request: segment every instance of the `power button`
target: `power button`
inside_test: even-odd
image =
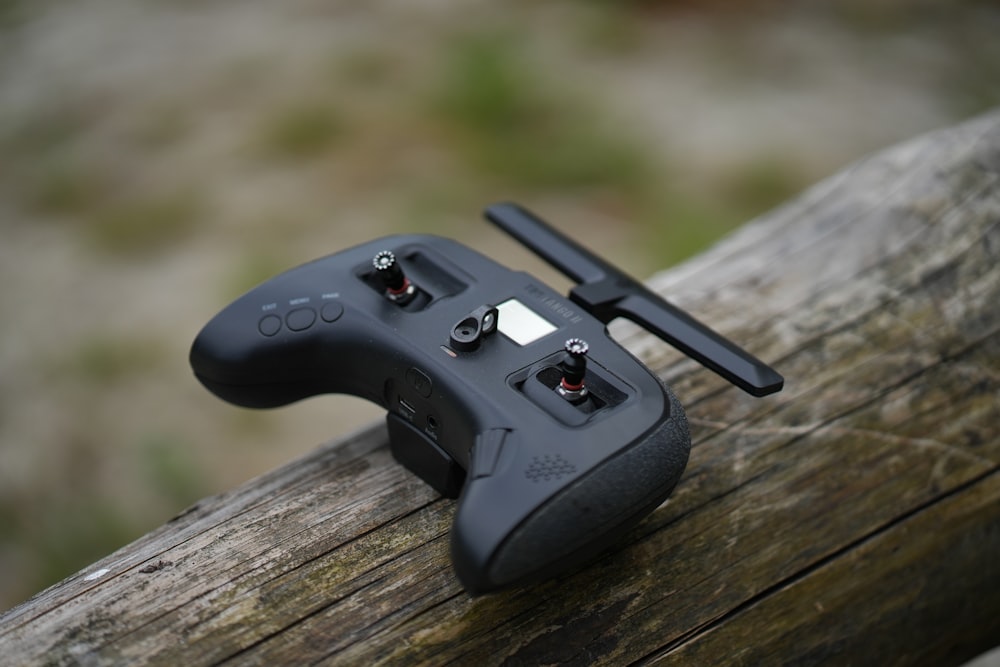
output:
[[[414,389],[418,394],[425,398],[430,397],[433,387],[432,381],[426,374],[415,368],[411,367],[406,373],[406,380],[410,387]]]

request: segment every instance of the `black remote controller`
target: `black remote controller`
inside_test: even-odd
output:
[[[348,249],[290,270],[253,289],[220,312],[196,337],[189,357],[196,376],[210,391],[230,403],[253,408],[275,407],[321,393],[348,393],[385,407],[391,451],[397,460],[446,497],[459,498],[451,537],[452,562],[460,583],[473,595],[566,572],[602,552],[667,498],[682,474],[691,446],[685,413],[671,390],[607,334],[606,323],[620,316],[634,321],[751,393],[760,396],[780,390],[784,381],[779,374],[518,206],[506,203],[488,207],[486,217],[578,283],[566,298],[527,273],[513,271],[456,242],[428,235],[393,236]]]

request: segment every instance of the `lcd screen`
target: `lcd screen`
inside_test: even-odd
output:
[[[523,346],[533,342],[557,330],[556,326],[516,299],[510,299],[497,306],[499,312],[498,325],[499,331],[518,344]]]

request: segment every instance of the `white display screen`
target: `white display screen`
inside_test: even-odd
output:
[[[533,342],[557,330],[556,326],[516,299],[510,299],[497,306],[499,312],[498,325],[499,331],[516,343],[523,346]]]

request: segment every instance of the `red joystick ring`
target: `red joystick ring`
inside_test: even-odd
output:
[[[404,277],[402,285],[397,288],[387,287],[386,290],[390,295],[395,296],[400,296],[406,294],[409,289],[410,289],[411,285],[409,278]]]

